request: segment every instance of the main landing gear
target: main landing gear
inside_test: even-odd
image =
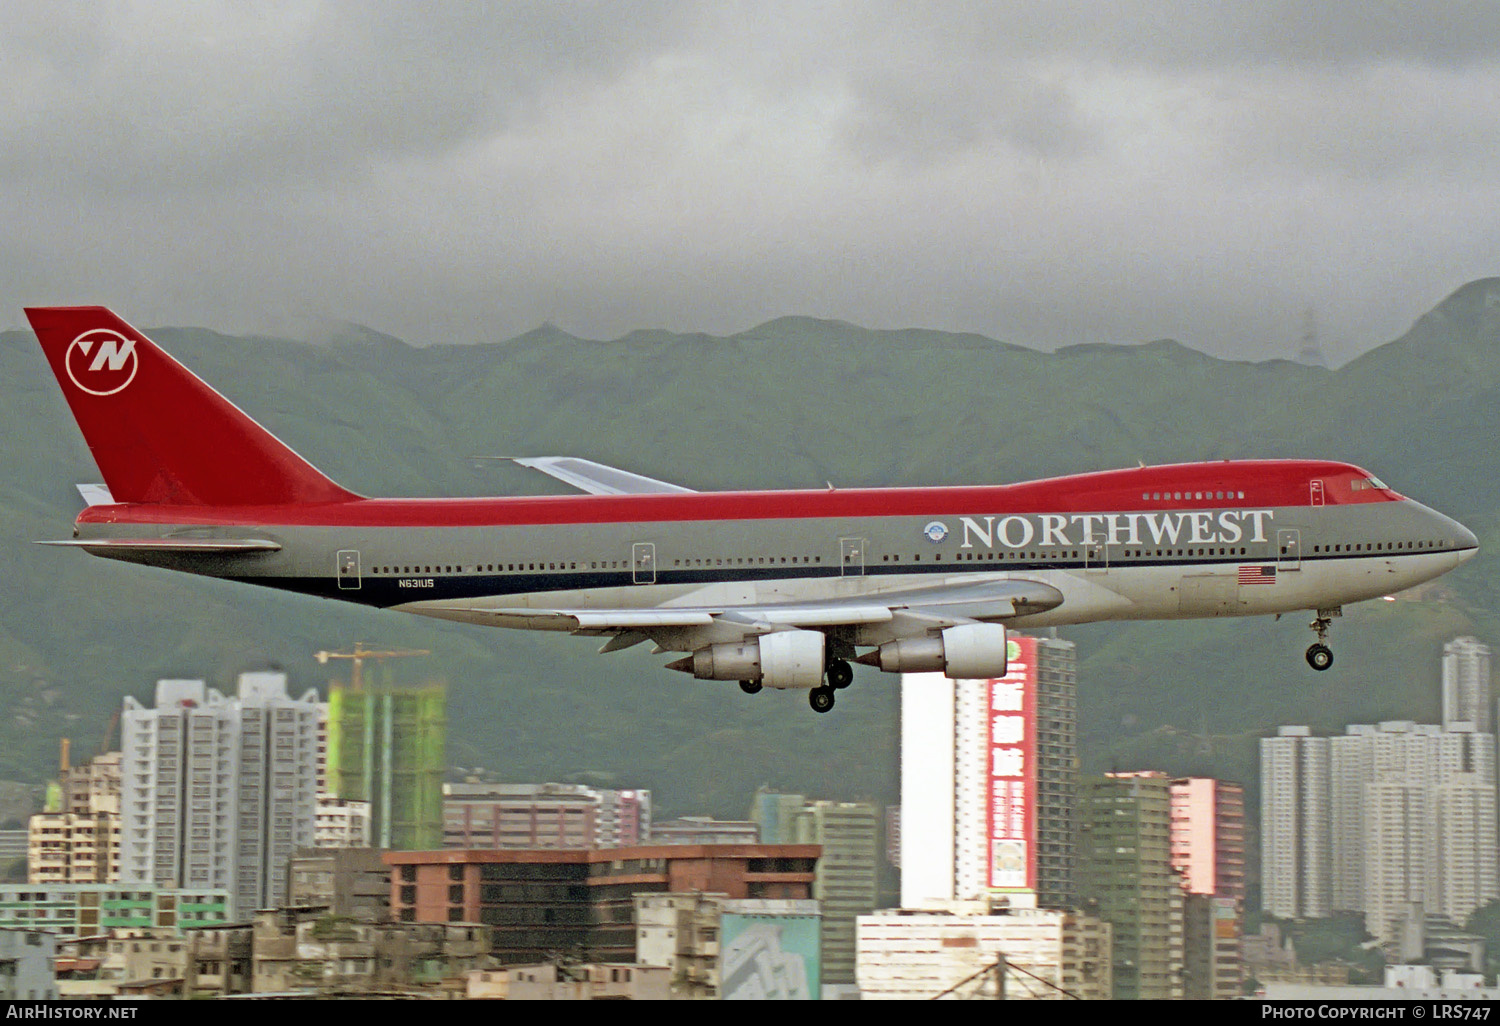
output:
[[[845,659],[835,659],[828,663],[825,676],[826,685],[811,689],[809,693],[809,705],[815,712],[826,713],[835,706],[835,691],[845,689],[851,684],[854,676],[852,667]]]
[[[1306,660],[1315,671],[1325,671],[1330,668],[1334,660],[1333,653],[1326,643],[1326,637],[1332,618],[1342,615],[1341,606],[1317,610],[1316,617],[1308,626],[1315,631],[1318,640],[1306,650]]]
[[[849,687],[853,680],[854,672],[850,663],[844,659],[833,659],[827,663],[824,676],[825,684],[809,689],[809,703],[811,708],[818,713],[826,713],[834,707],[836,691]],[[763,690],[764,685],[762,679],[744,679],[739,681],[739,687],[745,694],[754,695]]]
[[[830,661],[827,667],[826,674],[827,686],[835,690],[840,690],[848,687],[852,682],[854,674],[850,663],[841,659]]]

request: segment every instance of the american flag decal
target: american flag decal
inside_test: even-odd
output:
[[[1240,585],[1263,584],[1274,584],[1276,580],[1276,568],[1272,566],[1242,566],[1238,570],[1238,581]]]

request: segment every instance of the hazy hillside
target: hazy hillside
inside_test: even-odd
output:
[[[1334,627],[1335,669],[1316,675],[1302,663],[1306,618],[1077,628],[1063,634],[1080,642],[1080,725],[1085,763],[1253,775],[1254,737],[1279,722],[1325,725],[1434,713],[1440,642],[1461,631],[1500,641],[1494,566],[1500,547],[1500,458],[1493,443],[1500,410],[1500,280],[1468,284],[1397,339],[1336,372],[1283,362],[1223,362],[1166,341],[1139,346],[1081,346],[1046,354],[975,336],[879,330],[791,317],[727,338],[642,331],[612,342],[584,341],[547,327],[503,343],[416,349],[369,331],[321,346],[184,329],[151,330],[156,340],[340,482],[366,494],[478,494],[560,489],[539,475],[470,456],[561,453],[585,456],[703,489],[998,482],[1123,465],[1241,456],[1318,456],[1359,461],[1404,492],[1464,519],[1487,545],[1482,556],[1419,599],[1354,608]],[[363,640],[433,649],[433,657],[396,666],[398,676],[446,678],[452,690],[451,762],[526,780],[584,775],[655,788],[663,811],[743,815],[751,790],[764,783],[840,797],[894,801],[898,708],[891,677],[864,671],[831,716],[814,716],[801,694],[742,695],[733,684],[691,681],[640,649],[600,658],[589,640],[459,627],[134,568],[28,544],[65,534],[80,505],[72,483],[99,479],[32,337],[17,332],[0,335],[0,569],[10,596],[0,607],[0,777],[36,780],[51,770],[60,733],[74,737],[74,752],[95,747],[123,693],[147,698],[158,675],[203,676],[226,688],[237,670],[278,663],[300,688],[327,684],[311,652]]]

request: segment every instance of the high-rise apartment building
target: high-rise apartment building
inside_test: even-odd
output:
[[[1221,896],[1243,901],[1245,894],[1245,840],[1244,789],[1241,784],[1209,778],[1178,778],[1170,782],[1172,865],[1183,876],[1188,893]]]
[[[1170,781],[1172,866],[1182,877],[1187,897],[1184,910],[1184,996],[1191,1000],[1227,999],[1238,995],[1242,969],[1240,953],[1245,892],[1244,786],[1211,778],[1181,778]]]
[[[1262,910],[1283,918],[1323,918],[1331,913],[1329,738],[1314,737],[1306,726],[1279,727],[1277,736],[1260,740],[1262,801],[1261,822]]]
[[[1473,910],[1500,896],[1496,867],[1496,764],[1494,735],[1476,730],[1469,719],[1455,719],[1445,727],[1401,721],[1349,726],[1342,736],[1324,739],[1308,737],[1304,728],[1282,728],[1305,732],[1295,739],[1315,750],[1319,741],[1328,743],[1329,784],[1326,811],[1316,800],[1294,804],[1288,787],[1287,737],[1262,741],[1263,771],[1273,766],[1280,776],[1263,778],[1263,841],[1269,848],[1268,831],[1283,830],[1289,810],[1299,809],[1299,826],[1307,835],[1318,835],[1326,818],[1330,841],[1328,874],[1331,911],[1363,912],[1369,932],[1392,942],[1416,906],[1462,924]],[[1286,860],[1272,861],[1268,854],[1261,869],[1267,910],[1279,915],[1294,914],[1272,904],[1273,897],[1288,892],[1295,867]],[[1270,759],[1267,748],[1282,744],[1280,763]],[[1328,912],[1302,911],[1307,917]]]
[[[1493,707],[1491,683],[1491,649],[1472,637],[1459,637],[1445,644],[1442,662],[1442,721],[1445,728],[1457,722],[1468,722],[1479,732],[1493,732]]]
[[[954,681],[936,673],[902,675],[901,905],[909,909],[958,900],[1006,898],[1012,905],[1065,909],[1077,906],[1073,817],[1077,801],[1076,736],[1076,653],[1072,642],[1015,635],[1010,640],[1010,669],[1003,679]]]
[[[1365,908],[1366,785],[1375,779],[1375,743],[1370,737],[1376,733],[1374,725],[1349,725],[1344,734],[1329,738],[1330,894],[1330,911],[1361,911]],[[1263,881],[1268,870],[1263,866]]]
[[[1500,853],[1497,837],[1495,777],[1470,772],[1447,775],[1435,788],[1436,821],[1433,829],[1438,856],[1436,870],[1438,892],[1437,903],[1427,907],[1429,911],[1443,916],[1456,925],[1465,924],[1472,913],[1500,897],[1500,881],[1497,877],[1497,857]]]
[[[1495,824],[1496,786],[1494,738],[1461,718],[1444,727],[1401,721],[1349,726],[1344,736],[1332,738],[1332,793],[1334,909],[1364,912],[1369,931],[1391,940],[1416,903],[1459,924],[1476,908],[1497,897]]]
[[[237,695],[232,699],[196,680],[159,680],[153,709],[127,697],[123,714],[121,882],[197,888],[223,888],[229,892],[237,915],[278,904],[284,898],[286,865],[297,846],[312,846],[316,803],[317,697],[311,690],[298,700],[287,696],[285,674],[264,672],[240,674]]]
[[[1180,876],[1172,869],[1170,781],[1163,773],[1136,772],[1082,778],[1079,788],[1079,892],[1087,908],[1112,925],[1114,997],[1122,999],[1180,999],[1183,995],[1183,890]]]
[[[1242,901],[1227,897],[1189,893],[1185,897],[1183,995],[1186,1000],[1232,1000],[1242,995],[1244,959],[1242,949]]]

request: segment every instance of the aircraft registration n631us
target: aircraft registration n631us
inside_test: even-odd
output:
[[[28,317],[104,478],[104,486],[83,486],[90,504],[77,518],[70,544],[105,557],[458,621],[604,637],[603,653],[650,641],[661,651],[687,653],[669,666],[704,679],[738,681],[743,690],[807,688],[813,709],[824,713],[853,678],[851,660],[889,671],[940,671],[953,678],[991,678],[1007,672],[1007,629],[1111,620],[1242,616],[1310,609],[1317,638],[1306,658],[1319,671],[1333,663],[1325,632],[1344,604],[1387,595],[1442,575],[1476,553],[1476,537],[1456,521],[1399,494],[1355,465],[1315,460],[1227,461],[1123,469],[1000,486],[700,493],[583,460],[553,457],[520,460],[592,494],[536,497],[398,499],[364,498],[336,484],[109,310],[100,307],[28,308]]]

